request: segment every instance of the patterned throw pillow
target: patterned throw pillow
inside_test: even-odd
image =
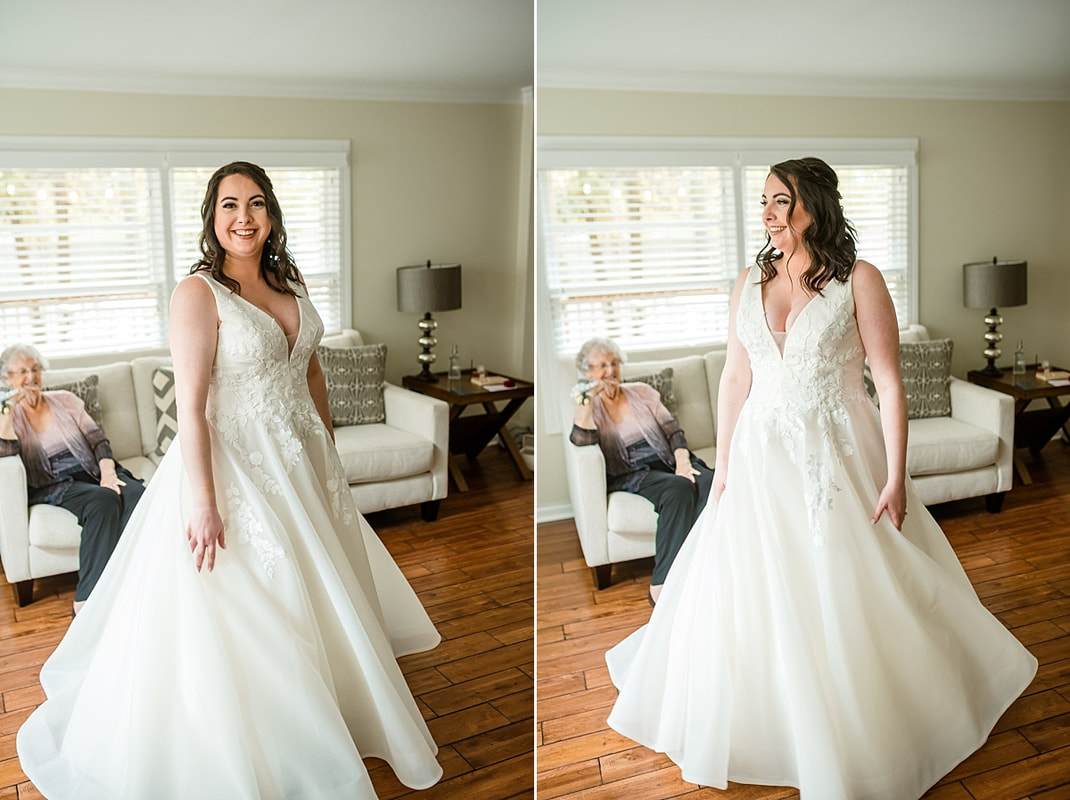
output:
[[[99,379],[98,375],[92,374],[78,381],[44,387],[44,391],[68,391],[79,397],[85,405],[86,411],[99,427],[102,423],[102,410],[98,393]]]
[[[903,382],[906,393],[908,418],[912,419],[947,416],[951,413],[950,391],[949,386],[953,343],[950,338],[912,343],[900,343],[900,360]]]
[[[178,431],[174,373],[172,367],[159,367],[154,370],[152,377],[153,397],[156,414],[156,438],[157,446],[155,450],[156,455],[163,456],[176,436]]]
[[[627,382],[641,382],[646,383],[656,389],[661,397],[661,402],[672,415],[676,415],[676,406],[673,385],[673,377],[674,373],[672,367],[666,367],[658,373],[625,378]]]
[[[333,425],[339,426],[385,422],[384,390],[385,382],[385,365],[387,349],[383,343],[343,348],[318,347],[317,352],[326,380],[329,407]]]

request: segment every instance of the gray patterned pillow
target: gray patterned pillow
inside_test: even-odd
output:
[[[174,373],[172,367],[159,367],[154,370],[152,377],[153,397],[156,415],[156,436],[157,446],[155,450],[156,455],[163,456],[176,436],[178,431]]]
[[[384,396],[386,347],[383,343],[343,348],[318,347],[317,352],[326,380],[328,400],[332,423],[337,426],[360,424],[385,422]]]
[[[951,414],[951,406],[949,385],[953,344],[951,338],[900,344],[900,360],[903,382],[906,393],[908,419],[947,416]]]
[[[673,385],[673,377],[674,373],[672,367],[666,367],[658,373],[625,378],[626,382],[641,382],[646,383],[656,389],[661,397],[661,402],[672,415],[676,415],[676,406]]]
[[[86,411],[99,427],[102,423],[102,410],[98,393],[99,379],[98,375],[92,374],[80,380],[62,384],[44,387],[44,391],[68,391],[79,397],[85,405]]]

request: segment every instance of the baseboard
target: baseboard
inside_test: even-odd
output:
[[[561,504],[563,505],[545,506],[540,506],[536,508],[536,523],[552,522],[561,520],[574,518],[574,513],[570,504]]]

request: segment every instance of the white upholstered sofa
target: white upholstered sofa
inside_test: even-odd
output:
[[[950,382],[951,416],[909,420],[907,468],[920,499],[927,505],[984,495],[988,511],[998,512],[1012,483],[1013,398],[952,377]],[[652,503],[638,495],[622,492],[606,493],[605,463],[599,446],[572,446],[566,430],[564,443],[566,468],[571,503],[585,561],[591,567],[597,588],[604,588],[610,584],[612,563],[653,556],[656,516]],[[712,467],[715,463],[717,392],[726,352],[722,349],[700,355],[641,362],[626,362],[621,369],[623,379],[655,373],[671,366],[677,418],[686,435],[690,449]],[[914,325],[901,331],[901,341],[923,341],[930,338],[924,326]],[[571,410],[566,423],[571,428]]]
[[[420,503],[424,520],[435,520],[439,503],[447,495],[448,408],[446,403],[387,383],[384,389],[386,422],[335,428],[336,442],[356,505],[365,513]],[[80,528],[74,515],[64,509],[41,504],[28,509],[25,471],[19,456],[0,458],[0,555],[7,580],[14,586],[17,603],[21,606],[31,602],[33,579],[78,570]],[[149,481],[161,457],[157,456],[156,413],[152,380],[155,368],[170,361],[165,357],[145,357],[98,366],[51,370],[44,374],[45,386],[56,386],[97,374],[103,427],[117,459],[135,475]],[[359,331],[347,330],[323,340],[325,347],[349,347],[363,344]]]

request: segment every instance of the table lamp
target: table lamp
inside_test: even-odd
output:
[[[397,268],[397,310],[403,312],[424,313],[424,317],[418,323],[421,332],[418,341],[423,351],[416,356],[422,367],[421,372],[414,378],[431,383],[438,382],[430,368],[437,358],[431,349],[438,343],[434,333],[439,323],[432,318],[431,312],[457,309],[461,307],[461,264],[432,264],[429,259],[425,265],[404,266]]]
[[[994,257],[991,262],[968,263],[963,265],[963,288],[964,306],[971,308],[990,308],[989,314],[983,319],[989,330],[985,334],[985,347],[983,354],[988,362],[982,374],[998,377],[1004,373],[994,363],[1003,353],[998,346],[1004,335],[997,328],[1004,321],[997,311],[997,307],[1018,306],[1027,304],[1027,261],[999,261]]]

